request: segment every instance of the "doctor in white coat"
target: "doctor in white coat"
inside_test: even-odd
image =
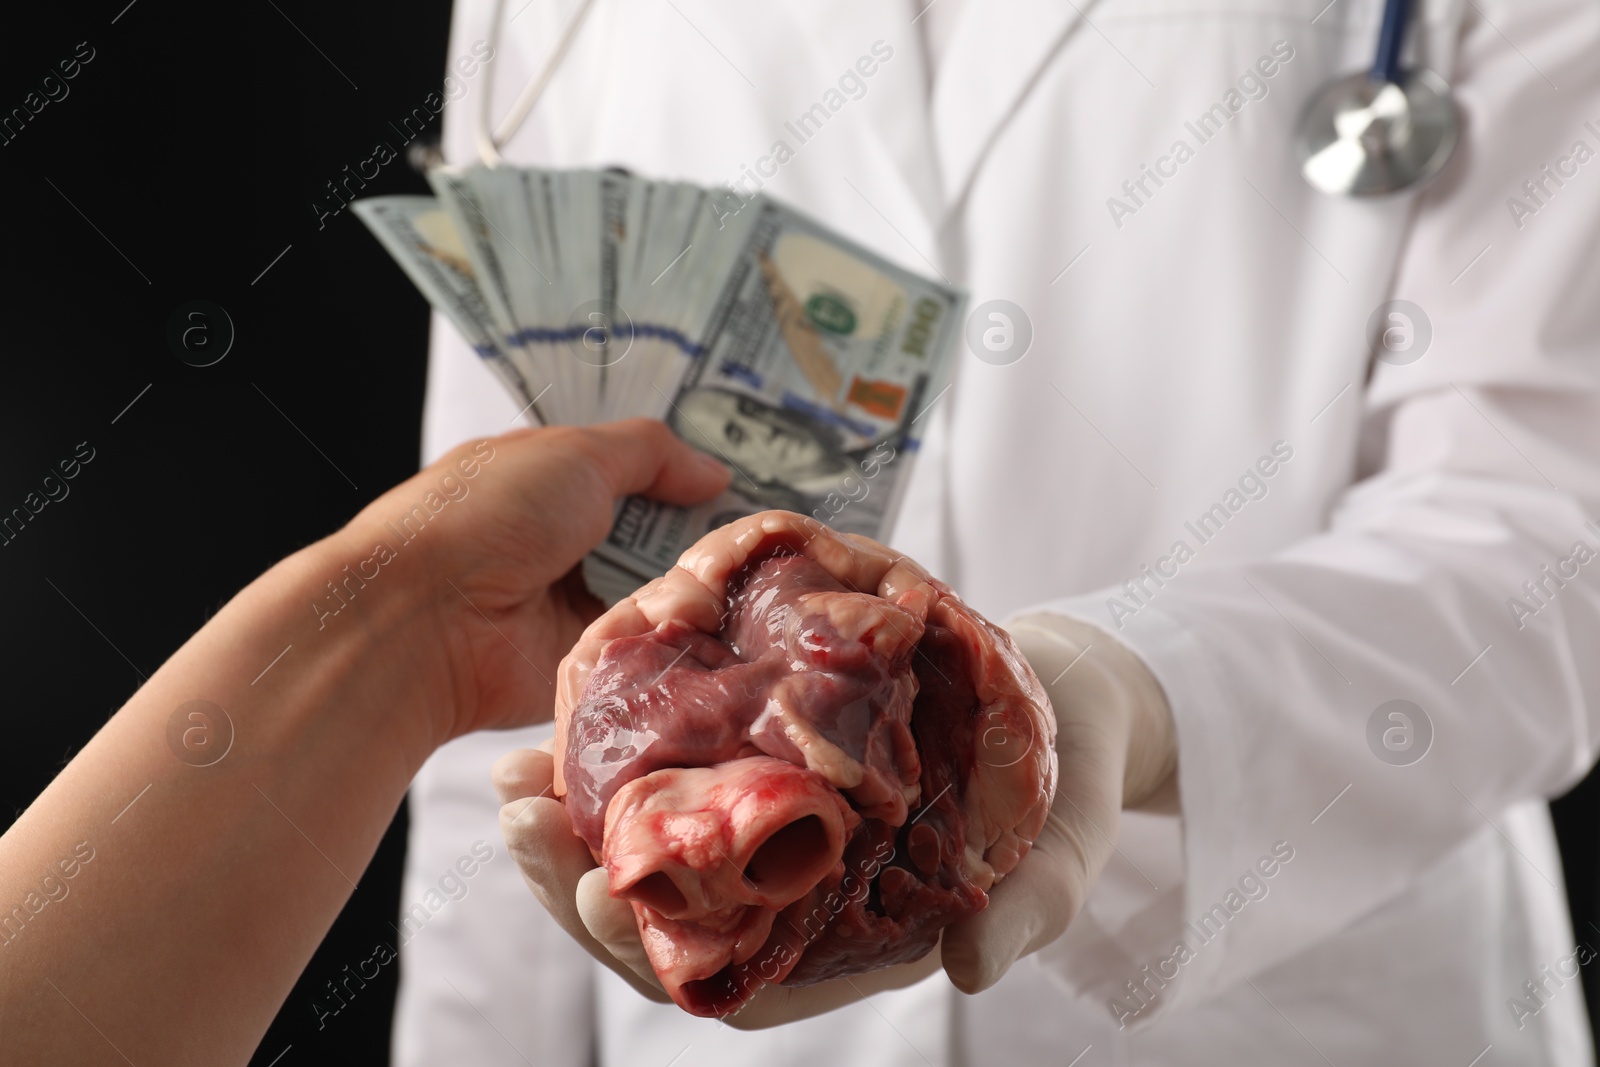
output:
[[[1419,0],[1407,56],[1453,83],[1464,139],[1444,174],[1428,188],[1381,200],[1330,199],[1306,187],[1292,149],[1297,115],[1324,81],[1370,62],[1381,0],[778,1],[602,0],[505,158],[517,164],[626,167],[644,174],[760,186],[912,268],[969,288],[980,326],[939,403],[892,541],[997,620],[1012,620],[1058,704],[1075,697],[1058,655],[1135,656],[1164,691],[1177,741],[1177,813],[1123,812],[1103,871],[1062,936],[971,997],[942,975],[780,1028],[747,1033],[647,1001],[576,947],[535,902],[500,842],[490,764],[540,734],[467,736],[438,753],[414,786],[405,902],[418,901],[479,838],[496,844],[465,896],[432,915],[405,943],[395,1062],[420,1065],[906,1064],[1581,1064],[1593,1061],[1579,980],[1600,933],[1570,929],[1546,803],[1581,777],[1595,756],[1600,645],[1600,6],[1575,0]],[[514,420],[517,407],[456,335],[435,320],[425,430],[427,456]],[[511,7],[493,59],[446,113],[446,158],[473,160],[471,111],[492,80],[499,114],[546,57],[565,20],[569,0]],[[449,55],[490,38],[488,0],[460,0]],[[790,124],[822,105],[802,141]]]

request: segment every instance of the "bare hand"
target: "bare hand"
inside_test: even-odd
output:
[[[728,470],[684,444],[657,420],[636,419],[597,427],[532,429],[462,445],[363,510],[341,535],[365,564],[378,544],[387,545],[421,592],[421,609],[431,615],[428,640],[408,649],[395,668],[416,673],[412,681],[438,712],[440,742],[473,730],[539,723],[551,719],[556,665],[603,607],[585,588],[578,565],[611,528],[617,499],[632,493],[683,506],[711,499],[727,485]]]

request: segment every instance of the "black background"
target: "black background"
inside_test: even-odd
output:
[[[416,470],[426,343],[426,305],[349,211],[319,223],[311,201],[327,200],[325,184],[362,160],[442,83],[449,13],[447,0],[317,6],[304,0],[248,0],[231,6],[165,0],[84,4],[14,5],[0,40],[0,116],[14,108],[85,41],[95,56],[0,152],[0,193],[8,206],[0,303],[6,338],[0,373],[0,514],[8,513],[84,440],[95,450],[64,500],[50,504],[0,551],[5,741],[0,744],[0,812],[8,824],[138,685],[230,596],[273,561],[335,529],[368,499]],[[366,875],[251,1062],[385,1064],[398,965],[388,966],[320,1030],[311,1005],[321,984],[393,937],[406,825],[403,810]],[[1555,806],[1577,938],[1600,949],[1600,859],[1587,831],[1600,804],[1600,785],[1592,778]],[[192,299],[222,306],[237,333],[227,357],[207,368],[186,365],[168,345],[169,319]],[[386,165],[364,193],[427,192],[403,158]],[[1593,966],[1584,971],[1593,1016],[1600,988]]]
[[[95,450],[61,501],[49,504],[0,552],[5,740],[0,746],[0,813],[6,826],[141,682],[227,599],[275,560],[334,530],[373,496],[417,470],[427,306],[350,211],[319,226],[309,203],[363,158],[443,82],[449,0],[331,5],[295,0],[252,0],[226,5],[167,0],[105,2],[9,5],[0,34],[0,115],[8,114],[86,40],[95,56],[0,152],[0,201],[8,207],[0,300],[5,332],[0,378],[0,514],[9,514],[83,440]],[[394,937],[405,829],[403,813],[252,1062],[264,1067],[292,1044],[277,1066],[386,1063],[397,965],[388,966],[319,1031],[311,1005],[317,988]],[[168,319],[191,299],[220,304],[236,327],[232,350],[215,366],[185,365],[168,346]],[[428,191],[402,157],[384,167],[365,194]]]

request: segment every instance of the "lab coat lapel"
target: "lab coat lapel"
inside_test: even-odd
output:
[[[945,210],[936,156],[931,142],[926,58],[920,33],[912,21],[917,10],[915,0],[784,0],[818,56],[817,72],[828,86],[880,40],[893,49],[893,56],[868,79],[866,95],[849,105],[871,126],[872,136],[867,139],[878,154],[877,162],[896,185],[894,200],[906,199],[918,207],[924,225],[931,227]],[[848,176],[860,185],[861,175]]]
[[[1045,65],[1072,32],[1093,0],[1012,0],[1002,3],[966,0],[937,76],[932,99],[932,122],[946,200],[952,206],[960,201],[990,143],[1014,113]]]

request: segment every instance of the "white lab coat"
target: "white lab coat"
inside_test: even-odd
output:
[[[737,178],[783,139],[797,150],[766,188],[893,258],[1025,309],[1034,341],[1020,362],[994,366],[962,351],[953,389],[940,400],[894,541],[996,619],[1043,606],[1105,626],[1142,655],[1166,689],[1178,727],[1183,817],[1128,816],[1109,867],[1069,934],[975,999],[958,996],[942,977],[782,1030],[747,1035],[643,1001],[564,942],[523,887],[497,836],[488,765],[531,734],[466,737],[438,753],[415,785],[405,902],[416,900],[477,837],[498,848],[464,900],[450,904],[405,946],[396,1033],[399,1065],[863,1064],[1581,1064],[1593,1059],[1572,952],[1600,932],[1570,930],[1545,800],[1577,781],[1592,760],[1600,667],[1600,564],[1573,560],[1574,541],[1600,547],[1600,359],[1600,161],[1576,162],[1574,142],[1600,151],[1600,7],[1571,0],[1440,0],[1421,3],[1420,54],[1454,85],[1464,124],[1458,158],[1429,192],[1371,203],[1325,199],[1301,182],[1291,145],[1296,116],[1316,86],[1369,61],[1381,0],[968,0],[950,34],[931,89],[912,2],[773,0],[759,4],[601,2],[545,99],[506,153],[515,163],[622,166],[715,184]],[[518,408],[452,332],[436,322],[426,421],[428,457],[469,435],[501,430]],[[501,114],[552,42],[568,5],[534,0],[509,28],[489,69]],[[1432,346],[1414,363],[1372,363],[1364,335],[1370,313],[1391,297],[1414,301],[1432,321]],[[1432,723],[1431,750],[1410,767],[1381,762],[1367,740],[1373,711],[1392,698],[1415,702]],[[894,54],[804,146],[785,130],[879,40]],[[1281,40],[1295,52],[1206,144],[1187,128]],[[446,155],[468,161],[481,74],[446,116]],[[488,35],[486,0],[462,0],[450,56]],[[1231,489],[1278,442],[1289,450],[1257,500]],[[1578,573],[1536,601],[1522,587],[1546,564]],[[1568,176],[1536,201],[1518,188],[1548,163]],[[1188,926],[1219,904],[1228,914],[1223,933],[1205,943]],[[1220,502],[1226,524],[1202,544],[1187,525]],[[1267,880],[1250,872],[1280,841],[1294,852]],[[1130,198],[1144,163],[1170,175]],[[1177,574],[1156,587],[1141,566]],[[1168,962],[1184,937],[1193,958]]]

